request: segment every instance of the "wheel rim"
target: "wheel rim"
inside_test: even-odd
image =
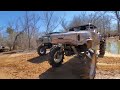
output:
[[[95,54],[92,59],[90,67],[90,71],[89,75],[90,79],[93,79],[95,75],[96,62]]]
[[[44,54],[45,53],[45,49],[43,48],[41,48],[40,51],[41,54]]]
[[[57,64],[58,63],[62,60],[62,54],[57,51],[54,56],[54,60]]]

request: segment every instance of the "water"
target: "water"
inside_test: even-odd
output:
[[[106,46],[106,51],[114,54],[120,54],[120,41],[117,40],[113,38],[108,40],[107,39]]]

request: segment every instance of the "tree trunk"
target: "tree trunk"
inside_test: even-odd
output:
[[[119,41],[120,39],[120,33],[119,35]]]
[[[29,39],[29,51],[30,49],[30,45],[31,47],[30,42],[30,36]]]
[[[118,23],[118,31],[119,41],[120,39],[120,24],[119,19],[117,25]]]
[[[10,47],[10,51],[12,51],[12,47]]]
[[[29,25],[28,28],[28,46],[30,51],[30,45],[31,47],[30,43],[31,45],[30,40],[30,34]]]
[[[16,43],[17,37],[16,35],[14,42],[13,43],[13,50],[15,50]]]

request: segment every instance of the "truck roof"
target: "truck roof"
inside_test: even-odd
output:
[[[75,27],[70,28],[69,31],[74,31],[74,28],[81,30],[85,30],[89,27],[91,29],[96,29],[97,27],[95,25],[91,24],[85,24],[87,25],[83,25]]]

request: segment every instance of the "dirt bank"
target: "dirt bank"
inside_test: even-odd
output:
[[[20,53],[6,54],[1,54],[0,57],[0,79],[34,79],[55,78],[63,78],[78,79],[79,77],[79,67],[80,63],[79,60],[76,59],[72,57],[65,57],[64,61],[64,65],[57,69],[52,69],[50,65],[48,64],[47,59],[48,61],[47,55],[45,56],[39,57],[37,53],[35,52],[26,53],[28,52],[24,53]],[[107,52],[104,58],[100,58],[98,59],[97,68],[97,73],[95,78],[98,79],[113,79],[120,78],[120,59],[120,55],[115,55],[108,53]]]

